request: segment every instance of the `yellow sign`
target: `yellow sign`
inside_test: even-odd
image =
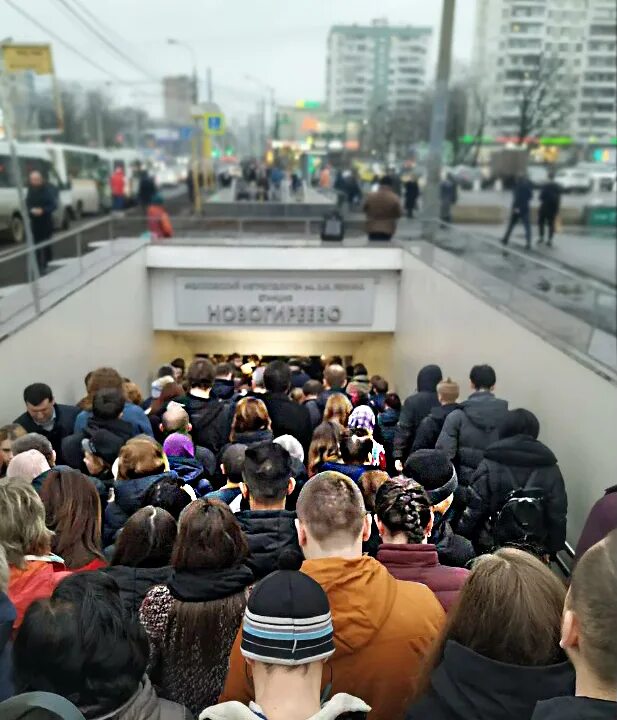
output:
[[[53,65],[50,45],[2,45],[3,57],[3,65],[5,72],[11,73],[27,71],[31,71],[39,75],[49,75],[53,74]]]
[[[204,132],[206,136],[219,135],[224,135],[226,132],[224,116],[220,113],[207,113],[203,115],[204,121]]]

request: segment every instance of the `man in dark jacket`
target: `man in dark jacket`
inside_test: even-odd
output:
[[[221,400],[227,401],[233,398],[235,391],[235,384],[233,379],[234,371],[234,366],[230,363],[221,363],[216,366],[215,375],[215,380],[211,392],[211,397]]]
[[[26,200],[34,242],[37,245],[51,239],[53,232],[53,214],[57,207],[57,197],[55,189],[47,183],[40,172],[34,171],[29,174],[29,182]],[[44,274],[51,259],[51,247],[47,246],[36,251],[36,255],[40,274]]]
[[[304,398],[303,405],[307,408],[311,420],[311,424],[314,430],[321,422],[323,415],[323,411],[320,407],[318,398],[323,389],[322,384],[317,380],[309,380],[304,384],[303,389]]]
[[[250,555],[245,562],[253,572],[257,581],[278,568],[278,558],[284,549],[293,549],[300,552],[295,526],[295,513],[285,510],[286,497],[294,491],[296,481],[292,476],[292,466],[290,454],[281,446],[275,443],[267,442],[251,446],[246,449],[241,488],[243,497],[248,500],[250,509],[239,512],[236,517],[247,537]]]
[[[266,368],[264,375],[264,384],[267,392],[261,398],[266,405],[272,422],[272,431],[275,438],[280,436],[289,434],[296,438],[301,444],[307,457],[313,430],[308,409],[304,406],[294,402],[289,398],[288,393],[290,389],[291,373],[288,365],[282,361],[273,361]]]
[[[437,394],[440,405],[432,408],[429,414],[421,422],[418,428],[412,447],[412,452],[421,449],[434,449],[446,418],[451,412],[462,407],[457,402],[460,391],[458,383],[457,383],[448,378],[441,381],[437,386]]]
[[[144,213],[146,212],[148,207],[151,203],[157,191],[156,183],[146,168],[142,168],[139,174],[139,180],[138,197],[141,208]]]
[[[559,212],[561,195],[561,188],[559,184],[555,182],[555,172],[549,173],[549,180],[542,188],[540,192],[540,205],[538,214],[539,236],[538,244],[544,243],[545,229],[545,225],[548,225],[548,247],[552,246],[552,242],[555,230],[555,224],[556,218]]]
[[[93,398],[92,415],[88,420],[84,430],[64,438],[62,442],[62,455],[66,464],[75,469],[86,470],[84,463],[84,452],[82,448],[83,439],[91,440],[95,434],[104,431],[117,439],[116,445],[120,447],[137,434],[133,425],[121,418],[125,402],[122,391],[116,388],[105,388],[98,391]]]
[[[212,388],[215,380],[215,369],[212,363],[204,358],[198,358],[192,362],[188,369],[187,377],[190,387],[188,395],[178,399],[178,403],[184,407],[188,414],[192,428],[192,436],[195,444],[207,448],[217,456],[228,442],[233,414],[230,403],[220,401],[211,395]]]
[[[413,445],[416,433],[421,421],[425,418],[433,407],[440,406],[436,390],[437,385],[442,379],[441,369],[436,365],[428,365],[421,369],[417,377],[417,392],[406,399],[401,410],[399,421],[394,434],[393,454],[397,471],[401,472],[405,461]]]
[[[298,358],[293,358],[289,360],[289,365],[291,373],[291,388],[301,388],[311,379],[302,366],[302,360]]]
[[[327,366],[324,370],[323,376],[325,389],[320,394],[318,400],[319,406],[323,415],[329,397],[334,394],[346,394],[347,379],[347,374],[345,368],[337,362]]]
[[[507,413],[499,428],[499,439],[487,447],[483,459],[475,473],[468,494],[468,504],[458,525],[458,532],[475,541],[478,549],[489,553],[498,543],[494,535],[493,519],[503,506],[511,492],[523,488],[532,487],[542,491],[546,536],[542,538],[528,538],[527,541],[535,543],[543,554],[554,554],[564,548],[566,533],[567,496],[563,479],[555,457],[549,448],[538,440],[539,424],[534,414],[521,408]],[[524,538],[511,537],[512,542],[521,542]]]
[[[507,401],[496,398],[492,392],[496,383],[496,376],[493,368],[488,365],[477,365],[472,368],[470,375],[471,384],[474,391],[460,407],[449,414],[445,421],[435,447],[444,451],[457,468],[460,482],[465,487],[471,483],[473,474],[483,458],[485,449],[498,439],[498,428],[504,418],[508,408]]]
[[[413,219],[413,215],[420,192],[419,185],[416,176],[412,174],[408,180],[404,183],[405,195],[405,207],[407,216],[409,219]]]
[[[62,447],[62,442],[64,438],[72,434],[76,418],[80,411],[77,407],[56,403],[51,388],[43,383],[35,383],[25,388],[23,396],[27,411],[13,421],[20,425],[29,433],[38,433],[46,437],[51,443],[56,455],[57,464],[63,464]]]
[[[524,224],[526,239],[526,249],[531,250],[530,202],[533,196],[533,187],[526,174],[522,174],[517,179],[513,192],[513,201],[509,224],[505,234],[502,240],[504,247],[508,244],[511,233],[516,224],[520,221]]]

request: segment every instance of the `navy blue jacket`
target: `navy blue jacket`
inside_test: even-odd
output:
[[[0,592],[0,702],[7,699],[13,695],[12,671],[12,659],[11,636],[13,624],[16,618],[16,611],[14,606],[5,593]]]
[[[514,187],[513,196],[513,209],[517,210],[521,213],[528,213],[531,200],[533,196],[533,187],[530,181],[526,178],[518,181]]]

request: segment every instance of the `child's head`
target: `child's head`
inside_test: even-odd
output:
[[[399,395],[395,393],[388,393],[385,397],[384,402],[385,406],[399,413],[401,409],[401,401]]]
[[[171,433],[173,434],[168,435],[163,444],[163,450],[168,457],[188,457],[193,458],[195,455],[195,450],[193,442],[190,436],[186,434],[178,432]]]

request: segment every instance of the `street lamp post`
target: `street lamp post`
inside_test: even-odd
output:
[[[273,138],[276,131],[276,106],[275,91],[273,87],[262,81],[258,78],[249,74],[245,74],[245,79],[255,84],[267,92],[269,96],[270,112],[270,122]],[[267,139],[266,108],[266,100],[263,99],[260,104],[261,105],[262,127],[262,140],[264,148],[265,149]]]

